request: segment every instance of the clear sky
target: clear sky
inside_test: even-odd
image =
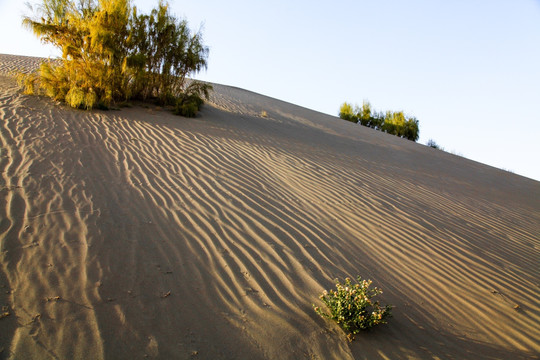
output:
[[[205,42],[210,48],[209,69],[198,75],[200,79],[244,88],[336,116],[342,102],[360,103],[366,98],[376,110],[402,110],[420,120],[420,144],[432,139],[447,150],[478,161],[540,181],[540,0],[380,0],[362,1],[277,0],[267,1],[241,0],[200,0],[194,1],[170,0],[171,9],[177,16],[187,18],[193,30],[203,26]],[[31,33],[20,26],[20,18],[25,9],[23,0],[0,0],[0,53],[40,56],[56,55],[55,51],[40,44]],[[159,0],[134,0],[139,9],[147,13]]]

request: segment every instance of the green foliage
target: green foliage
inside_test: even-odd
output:
[[[403,132],[403,137],[416,142],[419,138],[419,120],[414,117],[412,117],[407,119],[404,125]]]
[[[357,116],[359,120],[360,123],[365,126],[369,126],[371,122],[372,117],[372,113],[371,104],[367,101],[364,100],[361,108],[357,107]]]
[[[350,278],[346,278],[344,284],[336,282],[336,290],[324,291],[320,298],[326,305],[330,312],[329,314],[314,305],[314,310],[321,316],[332,319],[346,331],[353,334],[357,334],[362,330],[367,330],[379,324],[385,324],[391,315],[391,305],[381,307],[378,301],[370,300],[375,296],[383,292],[379,288],[368,289],[373,282],[370,280],[362,280],[360,276],[357,278],[358,283],[353,285]]]
[[[147,15],[139,15],[129,0],[42,0],[41,4],[35,8],[35,18],[23,17],[23,24],[34,32],[43,42],[53,44],[62,50],[62,61],[46,63],[40,68],[37,82],[46,95],[65,102],[75,108],[91,109],[96,106],[105,107],[131,99],[152,100],[160,104],[173,106],[177,113],[195,116],[211,89],[210,85],[188,80],[188,76],[207,67],[208,48],[203,44],[201,32],[191,33],[186,20],[179,20],[170,14],[168,6],[163,0]]]
[[[40,67],[39,77],[40,87],[44,90],[46,95],[56,100],[64,100],[67,94],[71,90],[71,85],[69,81],[69,77],[67,73],[67,69],[62,66],[54,66],[49,63],[43,63]]]
[[[340,108],[339,117],[345,120],[353,122],[358,122],[358,120],[355,115],[353,109],[352,105],[348,104],[346,102],[342,104]]]
[[[192,81],[190,85],[187,87],[186,91],[177,97],[175,107],[174,113],[186,117],[195,117],[197,113],[200,109],[204,102],[203,98],[208,99],[209,95],[209,90],[211,90],[211,86],[208,84]]]
[[[361,125],[369,127],[413,141],[417,141],[419,137],[419,122],[415,117],[407,118],[402,111],[395,112],[393,111],[387,111],[386,113],[376,112],[372,111],[371,103],[364,101],[362,107],[356,106],[354,108],[346,102],[342,104],[340,108],[339,117],[345,120],[361,124]]]
[[[37,83],[39,79],[39,77],[34,73],[29,74],[19,73],[17,76],[17,80],[18,84],[22,89],[24,94],[29,95],[34,95],[38,86]]]
[[[130,79],[133,90],[140,99],[155,98],[163,105],[173,105],[180,94],[186,93],[190,96],[198,89],[202,90],[199,94],[200,98],[208,96],[209,85],[192,87],[192,81],[189,85],[186,78],[190,73],[197,72],[207,67],[208,48],[203,45],[201,32],[192,34],[185,20],[179,21],[168,12],[168,6],[160,1],[159,8],[155,9],[148,15],[138,15],[134,8],[131,25],[132,31],[128,41],[132,50],[124,65],[130,70]]]

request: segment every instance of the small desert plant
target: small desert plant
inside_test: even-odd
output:
[[[209,92],[213,87],[209,84],[196,81],[193,81],[187,88],[184,93],[177,96],[174,113],[186,117],[195,117],[197,113],[200,109],[204,102],[203,98],[208,99],[209,97]]]
[[[369,329],[375,325],[387,323],[387,319],[391,316],[391,305],[381,307],[378,301],[370,300],[375,296],[382,293],[382,290],[375,287],[369,290],[372,280],[362,280],[360,276],[357,278],[358,283],[353,285],[350,278],[346,278],[344,284],[336,283],[336,290],[324,291],[320,298],[326,305],[330,311],[330,314],[313,305],[316,312],[320,315],[336,321],[345,331],[352,334],[356,334],[363,330]]]
[[[432,148],[438,149],[442,149],[441,148],[433,139],[429,139],[426,144],[428,146]]]

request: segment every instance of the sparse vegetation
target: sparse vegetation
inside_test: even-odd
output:
[[[39,91],[52,98],[62,101],[75,108],[90,109],[96,107],[107,108],[113,104],[133,100],[153,101],[162,106],[171,106],[178,115],[194,116],[208,96],[211,85],[187,79],[189,75],[199,72],[207,66],[208,48],[203,44],[201,32],[191,33],[186,20],[179,20],[170,13],[167,3],[162,1],[148,14],[138,14],[136,7],[132,6],[130,0],[42,0],[40,4],[31,8],[35,17],[24,16],[23,24],[34,32],[43,42],[52,44],[62,50],[62,60],[43,63],[38,73],[20,76],[19,81],[25,92],[29,94]]]
[[[426,144],[428,146],[432,148],[438,149],[442,149],[433,139],[429,139]]]
[[[330,310],[329,314],[313,304],[314,310],[321,316],[332,319],[346,331],[352,334],[356,334],[363,330],[369,329],[379,324],[385,324],[391,315],[391,305],[381,307],[378,301],[371,301],[373,297],[382,293],[382,290],[375,287],[369,290],[372,280],[362,280],[360,276],[357,279],[358,283],[353,285],[350,278],[346,278],[344,284],[336,282],[336,290],[324,291],[320,298]]]
[[[406,117],[402,111],[388,111],[385,113],[372,111],[371,104],[365,100],[361,107],[357,105],[353,107],[351,104],[344,102],[340,108],[339,117],[345,120],[360,124],[378,130],[404,138],[408,139],[412,141],[417,141],[419,137],[419,121],[413,117]]]
[[[455,150],[448,150],[443,147],[437,143],[432,139],[430,139],[426,142],[426,146],[452,154],[460,157],[464,157],[464,155],[462,153]]]

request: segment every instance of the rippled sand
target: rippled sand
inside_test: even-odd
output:
[[[540,352],[540,183],[532,180],[284,102],[236,88],[218,85],[197,119],[185,119],[148,105],[113,111],[75,111],[45,98],[21,95],[10,75],[13,70],[35,68],[41,59],[0,54],[0,304],[7,315],[0,319],[0,358],[19,359],[191,359],[531,359]],[[396,306],[389,324],[361,334],[350,344],[338,326],[319,317],[312,308],[322,290],[332,288],[334,279],[358,275],[371,279],[384,290],[379,300]]]

